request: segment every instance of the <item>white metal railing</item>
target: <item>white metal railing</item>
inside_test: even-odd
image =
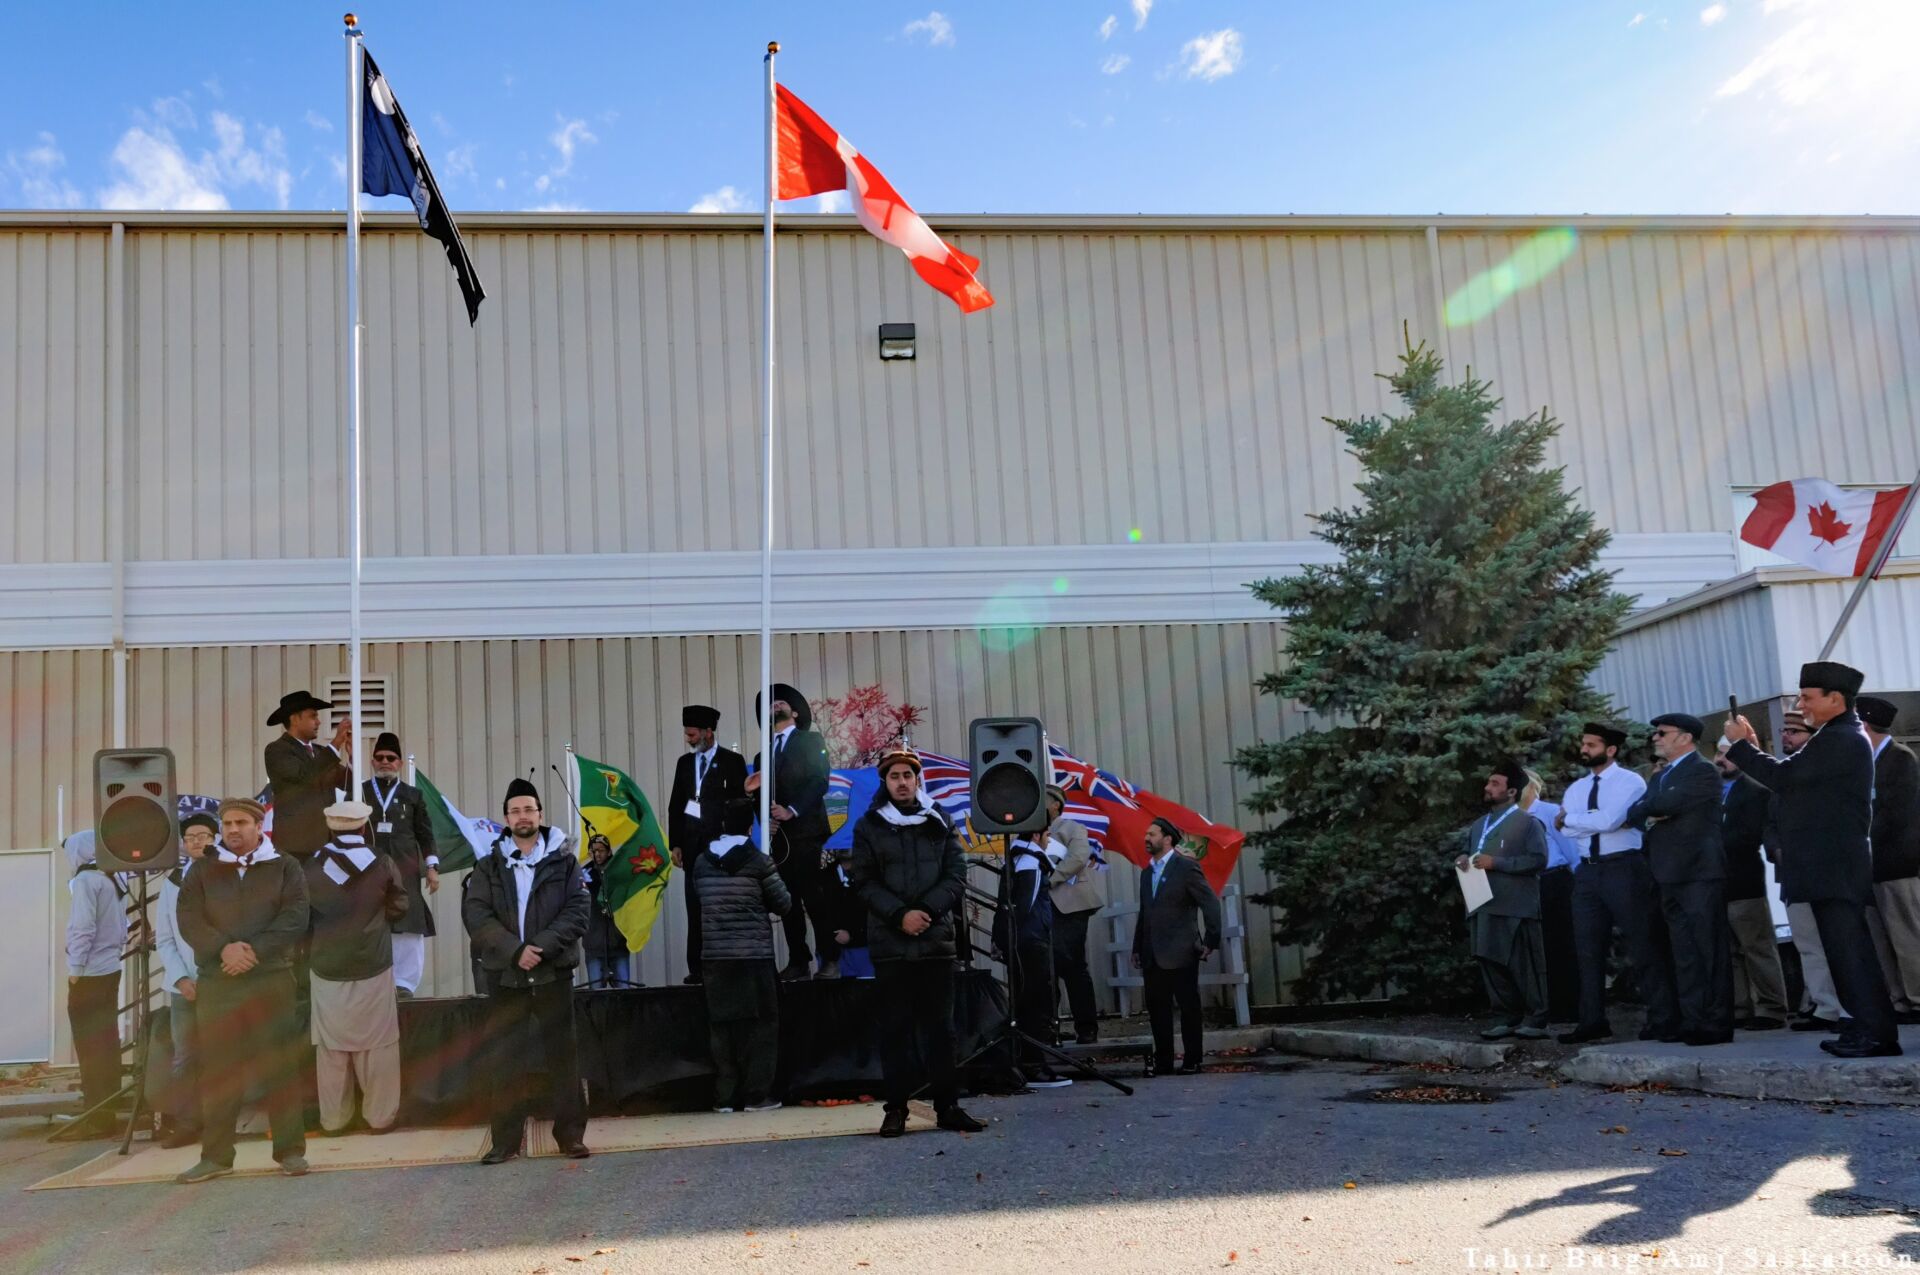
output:
[[[1249,980],[1245,956],[1245,928],[1240,885],[1230,883],[1221,894],[1222,926],[1222,948],[1202,963],[1199,985],[1232,988],[1235,1024],[1242,1027],[1250,1025]],[[1138,902],[1113,902],[1102,909],[1099,915],[1110,923],[1110,935],[1106,947],[1111,963],[1108,981],[1116,996],[1121,1016],[1129,1015],[1129,988],[1144,988],[1144,975],[1132,967],[1133,921],[1139,911]]]

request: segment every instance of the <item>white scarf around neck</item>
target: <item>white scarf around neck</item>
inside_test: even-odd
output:
[[[733,850],[748,842],[749,838],[743,835],[732,835],[716,838],[709,846],[709,852],[717,858],[723,858]]]
[[[920,825],[935,816],[935,807],[923,788],[918,794],[920,808],[917,812],[909,814],[901,812],[890,798],[884,798],[876,808],[883,819],[893,825],[903,827]]]
[[[234,855],[225,845],[216,843],[213,849],[213,855],[220,862],[235,866],[243,878],[249,866],[256,865],[279,857],[270,839],[263,837],[259,846],[247,856]]]

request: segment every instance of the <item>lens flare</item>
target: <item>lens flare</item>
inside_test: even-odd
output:
[[[1051,586],[1052,592],[1058,595],[1066,594],[1070,589],[1070,580],[1066,577],[1062,576],[1054,579]]]
[[[1128,541],[1131,543],[1139,543],[1143,541],[1145,535],[1140,527],[1134,527],[1129,530],[1127,534]]]
[[[1519,291],[1533,286],[1557,269],[1575,251],[1577,233],[1569,226],[1539,231],[1503,261],[1473,277],[1446,300],[1444,311],[1445,322],[1449,328],[1471,325],[1495,312]]]
[[[1039,627],[1046,622],[1048,615],[1047,597],[1032,586],[1007,586],[990,597],[979,613],[976,626],[980,643],[985,649],[998,652],[1009,652],[1032,641]]]

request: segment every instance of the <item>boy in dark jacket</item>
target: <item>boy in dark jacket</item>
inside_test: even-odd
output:
[[[883,791],[856,826],[849,876],[869,915],[868,938],[876,972],[886,1110],[880,1136],[897,1137],[905,1133],[908,1100],[918,1079],[915,1054],[928,1072],[940,1128],[975,1133],[986,1127],[958,1106],[959,1079],[953,1030],[954,963],[956,954],[956,913],[964,898],[966,868],[963,844],[954,828],[921,790],[921,758],[904,744],[883,755],[878,764]]]
[[[750,843],[745,834],[753,817],[750,803],[728,805],[717,824],[723,831],[688,864],[702,919],[701,972],[708,1013],[711,1052],[715,1071],[714,1111],[771,1111],[783,1105],[770,1097],[776,1070],[779,1028],[777,979],[769,914],[785,916],[792,906],[791,894],[768,856]]]
[[[533,784],[517,777],[509,786],[502,811],[508,828],[470,873],[464,887],[462,917],[486,980],[489,1003],[488,1039],[503,1072],[491,1087],[494,1105],[490,1148],[481,1162],[496,1165],[519,1155],[526,1111],[522,1068],[508,1050],[520,1039],[526,1017],[534,1019],[545,1057],[556,1142],[569,1158],[584,1159],[590,1154],[583,1141],[587,1119],[574,1036],[572,979],[590,907],[571,839],[558,829],[541,824],[541,801]]]

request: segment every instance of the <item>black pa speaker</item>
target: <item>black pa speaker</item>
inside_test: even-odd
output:
[[[969,740],[972,793],[972,827],[979,834],[1032,832],[1047,826],[1045,788],[1052,778],[1043,724],[1033,717],[977,718],[970,723]]]
[[[179,839],[175,760],[169,748],[101,749],[94,758],[96,861],[102,872],[171,871],[179,862]]]

